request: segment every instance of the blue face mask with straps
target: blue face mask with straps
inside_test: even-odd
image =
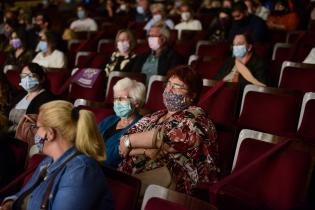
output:
[[[246,45],[237,45],[233,46],[233,56],[237,58],[242,58],[246,55],[247,51]]]
[[[39,84],[39,82],[37,78],[34,78],[30,76],[25,76],[27,77],[22,78],[20,83],[18,84],[23,87],[24,90],[29,91],[30,91],[36,88]]]
[[[114,103],[114,107],[113,107],[115,112],[118,117],[123,118],[127,118],[131,116],[134,112],[134,108],[130,101],[125,101],[123,102],[119,101],[115,101]]]
[[[86,15],[85,11],[80,10],[80,11],[77,12],[77,15],[79,19],[83,19],[87,16]]]
[[[45,41],[40,41],[38,46],[40,51],[45,52],[49,51],[48,50],[48,43]]]

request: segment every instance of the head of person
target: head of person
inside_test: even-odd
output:
[[[56,152],[56,149],[60,148],[64,150],[73,146],[80,152],[99,161],[105,160],[105,147],[104,142],[98,131],[93,113],[87,110],[81,110],[77,108],[74,108],[73,104],[69,102],[60,100],[56,100],[44,104],[40,107],[37,122],[38,129],[34,138],[35,144],[38,148],[40,152],[53,157]]]
[[[233,56],[236,58],[242,58],[252,53],[254,49],[253,45],[253,41],[251,37],[248,33],[243,33],[241,34],[237,34],[234,36],[233,43]]]
[[[169,71],[166,78],[166,84],[165,89],[163,95],[163,100],[165,106],[169,112],[175,112],[183,110],[194,103],[196,103],[199,99],[200,92],[202,88],[202,79],[201,75],[190,67],[191,66],[183,65],[182,66],[178,66]]]
[[[53,52],[56,48],[58,44],[58,39],[57,34],[51,31],[46,31],[42,33],[40,33],[40,37],[39,48],[40,51],[45,53],[49,51],[49,52]]]
[[[13,31],[18,29],[19,28],[19,24],[17,19],[8,19],[4,24],[4,34],[8,39],[10,36],[10,35]]]
[[[80,4],[77,6],[77,16],[79,19],[83,19],[87,18],[88,14],[87,16],[87,10],[85,6],[86,5]]]
[[[115,84],[113,88],[114,94],[114,110],[117,116],[121,118],[127,118],[134,114],[138,112],[140,108],[142,108],[144,104],[146,95],[146,89],[144,84],[135,80],[126,77],[120,80]]]
[[[132,52],[133,50],[136,46],[136,41],[135,37],[131,31],[127,29],[122,29],[117,32],[115,40],[116,48],[119,52],[123,54],[126,53]]]
[[[219,0],[212,0],[211,3],[211,8],[220,8],[221,6],[221,1]]]
[[[193,13],[192,15],[192,11],[189,5],[187,4],[182,4],[179,9],[180,9],[180,12],[182,21],[185,21],[186,22],[192,19]]]
[[[137,5],[136,9],[139,14],[144,14],[149,8],[149,1],[147,0],[137,0]]]
[[[35,19],[34,17],[35,22],[34,26],[37,31],[40,31],[48,29],[51,23],[50,17],[43,13],[38,13],[37,15],[36,13]]]
[[[245,19],[248,15],[248,9],[246,5],[243,1],[239,1],[239,2],[234,3],[232,7],[232,16],[234,21],[239,22],[240,22]]]
[[[289,12],[289,8],[288,1],[286,0],[277,0],[274,5],[274,8],[272,14],[275,15],[283,15]]]
[[[231,0],[223,0],[222,7],[225,8],[231,9],[233,4],[233,1]]]
[[[150,6],[150,10],[152,15],[152,17],[155,21],[156,22],[163,20],[165,18],[166,14],[164,5],[160,3],[155,3]]]
[[[46,79],[46,75],[42,67],[36,63],[29,63],[22,68],[20,75],[20,80],[21,78],[19,85],[23,87],[23,89],[27,91],[27,92],[31,92],[41,90],[45,85]]]
[[[10,38],[10,44],[13,48],[14,49],[24,48],[25,50],[27,47],[27,36],[25,31],[21,29],[17,30],[16,30],[11,33]]]
[[[148,34],[148,43],[151,50],[156,51],[163,48],[168,45],[168,44],[170,37],[170,31],[166,25],[164,24],[165,23],[160,21],[152,26],[149,31]]]
[[[255,13],[256,7],[256,5],[254,1],[252,0],[245,0],[244,2],[246,5],[248,9],[248,13],[252,14]]]

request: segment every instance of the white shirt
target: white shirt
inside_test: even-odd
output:
[[[66,58],[63,52],[62,52],[58,50],[55,50],[51,53],[53,54],[47,55],[45,58],[43,52],[39,52],[35,57],[32,62],[36,63],[46,68],[65,68],[66,66]]]
[[[315,64],[315,48],[312,48],[312,49],[308,55],[303,62],[303,63],[314,64]]]
[[[88,18],[80,19],[76,20],[71,23],[70,28],[76,32],[89,31],[97,31],[98,29],[98,27],[96,21],[94,19],[87,17]]]
[[[190,20],[187,22],[182,22],[176,25],[175,28],[177,31],[178,29],[178,39],[182,38],[181,37],[181,31],[184,30],[195,30],[199,31],[202,30],[202,26],[200,21],[198,20]]]

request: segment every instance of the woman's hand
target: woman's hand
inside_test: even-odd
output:
[[[5,202],[0,206],[0,210],[11,210],[13,205],[13,201],[11,200],[9,200]]]

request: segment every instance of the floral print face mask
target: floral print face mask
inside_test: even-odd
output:
[[[182,110],[189,106],[189,105],[184,95],[180,94],[176,94],[171,92],[165,91],[163,93],[163,100],[164,104],[168,111],[173,112],[181,111]]]

